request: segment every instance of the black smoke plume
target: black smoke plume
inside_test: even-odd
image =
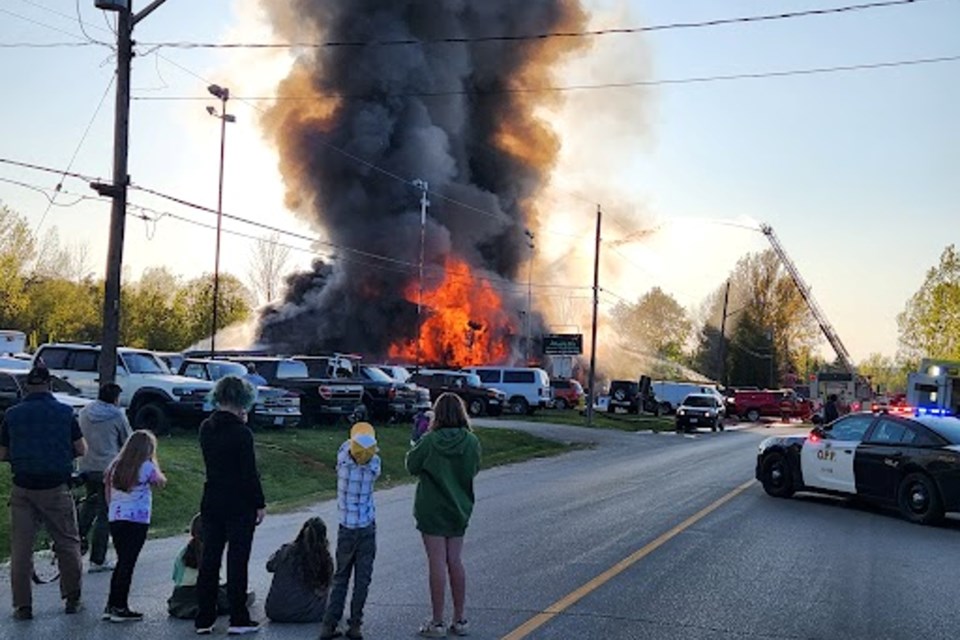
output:
[[[579,30],[587,20],[577,0],[262,0],[279,39],[298,42],[365,42],[369,45],[302,48],[288,77],[278,86],[280,98],[262,120],[267,136],[277,145],[288,205],[339,247],[328,260],[316,259],[311,271],[291,276],[285,300],[265,312],[260,321],[260,341],[285,352],[352,351],[382,358],[397,339],[416,340],[417,307],[403,296],[405,288],[416,282],[420,248],[419,192],[408,181],[427,180],[432,193],[426,232],[426,287],[439,283],[447,255],[466,261],[479,276],[492,278],[503,291],[504,306],[518,319],[514,327],[488,328],[509,333],[523,326],[519,315],[526,307],[525,279],[513,287],[529,254],[524,229],[536,229],[535,197],[553,167],[560,144],[553,130],[533,113],[538,105],[557,96],[548,92],[522,91],[552,83],[551,68],[583,43],[575,38],[441,43],[436,40]],[[417,39],[415,45],[379,45],[378,40]],[[343,247],[392,258],[384,261]]]

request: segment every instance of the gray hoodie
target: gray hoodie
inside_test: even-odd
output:
[[[79,415],[79,425],[88,446],[88,452],[79,460],[79,471],[84,472],[104,472],[132,432],[124,410],[116,405],[97,400],[83,408]]]

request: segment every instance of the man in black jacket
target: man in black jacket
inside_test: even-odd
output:
[[[201,505],[202,528],[204,544],[197,585],[199,611],[194,623],[198,634],[205,635],[213,632],[217,614],[217,590],[223,549],[227,546],[227,589],[230,606],[230,622],[228,632],[234,635],[257,632],[259,624],[250,618],[247,603],[248,564],[255,527],[261,523],[265,514],[265,501],[256,464],[252,432],[246,424],[246,416],[255,399],[256,390],[248,382],[232,375],[219,380],[212,394],[217,409],[200,427],[200,440],[206,471],[206,478]]]

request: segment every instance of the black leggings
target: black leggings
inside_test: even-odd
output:
[[[127,521],[120,520],[110,522],[110,530],[117,556],[117,563],[111,578],[110,591],[107,606],[123,609],[128,608],[128,600],[134,569],[139,555],[145,542],[149,525]]]

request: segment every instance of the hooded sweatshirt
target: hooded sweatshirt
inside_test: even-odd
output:
[[[104,472],[116,456],[132,432],[124,410],[116,405],[98,400],[83,408],[79,415],[79,425],[88,446],[87,453],[79,460],[79,471],[84,472]]]
[[[202,423],[200,429],[200,441],[206,472],[201,508],[202,514],[223,517],[235,515],[253,515],[257,509],[265,508],[265,501],[257,467],[252,430],[234,413],[217,410]]]
[[[406,455],[406,468],[412,474],[418,476],[414,505],[414,515],[418,530],[427,535],[447,537],[460,537],[464,535],[474,506],[473,480],[479,470],[481,453],[480,443],[476,435],[466,428],[443,428],[426,433]]]

